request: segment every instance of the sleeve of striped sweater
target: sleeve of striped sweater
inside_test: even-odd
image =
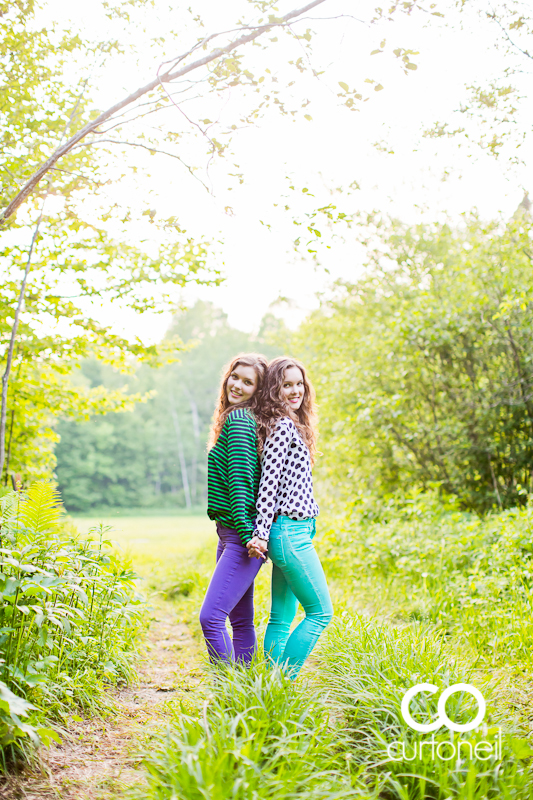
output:
[[[256,487],[254,481],[258,460],[255,424],[247,414],[241,415],[231,414],[225,424],[228,428],[227,446],[228,450],[228,468],[229,496],[232,516],[243,544],[247,543],[253,536],[255,517]]]

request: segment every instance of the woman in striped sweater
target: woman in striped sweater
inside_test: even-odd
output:
[[[216,522],[218,536],[217,561],[200,613],[200,621],[211,660],[236,660],[249,664],[256,648],[253,598],[255,578],[265,558],[250,558],[246,545],[253,537],[256,513],[256,504],[260,475],[260,468],[255,414],[267,366],[266,358],[258,354],[240,354],[229,364],[223,375],[219,400],[215,411],[209,444],[208,467],[208,516]],[[232,626],[233,641],[225,628],[228,615]]]

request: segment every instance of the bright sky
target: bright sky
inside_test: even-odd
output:
[[[283,207],[286,202],[302,218],[311,208],[332,202],[346,212],[381,210],[411,222],[449,217],[458,222],[461,214],[477,207],[482,216],[511,215],[533,181],[531,151],[520,152],[527,166],[509,166],[510,150],[497,162],[474,147],[461,146],[460,138],[423,139],[420,133],[437,121],[455,120],[455,126],[464,121],[457,110],[467,96],[466,85],[486,82],[503,71],[502,54],[494,49],[495,31],[475,13],[460,16],[448,6],[446,19],[457,24],[448,27],[423,13],[370,27],[347,16],[355,13],[367,19],[373,4],[366,1],[328,0],[309,16],[338,18],[307,24],[315,29],[313,64],[326,72],[317,79],[305,74],[300,80],[301,94],[313,100],[306,110],[313,118],[295,121],[271,112],[255,127],[236,131],[232,147],[245,178],[243,185],[229,190],[225,171],[232,172],[231,160],[210,169],[211,195],[177,162],[164,156],[146,157],[141,151],[127,152],[127,158],[149,167],[150,174],[120,189],[116,199],[125,205],[149,198],[160,217],[175,215],[193,236],[202,236],[217,242],[213,258],[228,278],[221,288],[191,288],[181,298],[190,303],[197,297],[208,298],[228,312],[231,323],[244,330],[254,331],[263,315],[280,295],[292,299],[292,305],[275,308],[293,325],[318,303],[317,297],[336,277],[354,278],[361,270],[365,254],[349,240],[335,245],[324,260],[329,273],[297,258],[290,245],[298,232]],[[107,106],[152,77],[158,64],[175,53],[143,51],[145,35],[119,24],[127,46],[124,56],[110,61],[95,97],[100,108]],[[103,307],[99,313],[107,323],[112,313],[116,330],[151,342],[160,339],[169,322],[169,315],[136,314]],[[207,32],[231,27],[246,4],[243,0],[221,3],[199,0],[194,7],[205,19]],[[100,0],[76,4],[50,0],[51,13],[74,17],[74,23],[98,30]],[[355,113],[340,105],[338,80],[361,90],[370,76],[385,86]],[[266,57],[248,47],[245,52],[250,64],[267,57],[273,73],[286,80],[289,51],[283,42],[271,46]],[[165,33],[172,24],[179,29],[183,15],[156,0],[156,12],[146,19],[150,36]],[[405,76],[394,58],[386,54],[368,55],[381,41],[419,51],[412,59],[419,67]],[[177,108],[163,112],[170,128],[181,128],[183,121]],[[207,111],[192,104],[189,111],[196,119],[216,112],[214,99]],[[237,90],[224,114],[238,113],[241,102]],[[179,52],[194,42],[195,34],[179,36]],[[285,0],[277,5],[281,14],[294,7]],[[138,48],[142,66],[135,64],[130,48]],[[361,189],[349,194],[346,189],[355,180]],[[184,152],[183,158],[193,163],[197,154]],[[314,198],[300,192],[307,187]],[[531,127],[531,117],[520,122]]]

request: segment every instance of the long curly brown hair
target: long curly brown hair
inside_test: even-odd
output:
[[[262,446],[265,440],[273,431],[278,420],[283,417],[290,417],[294,422],[310,451],[312,464],[317,453],[317,440],[318,434],[316,406],[314,389],[307,375],[303,364],[298,360],[283,355],[272,360],[269,365],[256,412],[258,437]],[[296,367],[301,370],[305,390],[301,406],[296,411],[289,407],[282,395],[282,389],[286,370],[292,367]]]
[[[241,353],[223,368],[219,397],[217,403],[214,414],[208,442],[208,451],[215,445],[224,424],[231,410],[237,408],[249,408],[255,416],[260,404],[263,384],[266,375],[268,362],[262,354],[252,353]],[[253,367],[257,376],[257,388],[250,400],[237,404],[230,404],[227,397],[227,385],[229,377],[239,365]],[[258,437],[259,450],[261,444]]]

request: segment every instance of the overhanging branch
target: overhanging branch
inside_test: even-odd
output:
[[[235,39],[222,48],[218,48],[201,58],[176,70],[173,65],[163,74],[159,75],[152,80],[109,108],[84,126],[67,141],[56,149],[52,155],[37,169],[5,209],[0,217],[0,225],[6,222],[32,194],[42,179],[59,160],[68,153],[89,134],[93,132],[115,114],[155,89],[163,82],[169,83],[253,41],[274,28],[285,25],[326,1],[324,0],[314,0],[301,8],[292,11],[275,21],[265,25],[259,25],[252,28],[246,27],[250,32]],[[172,64],[182,63],[184,59],[198,48],[198,43],[184,54],[172,60]],[[210,39],[220,34],[215,34]]]

